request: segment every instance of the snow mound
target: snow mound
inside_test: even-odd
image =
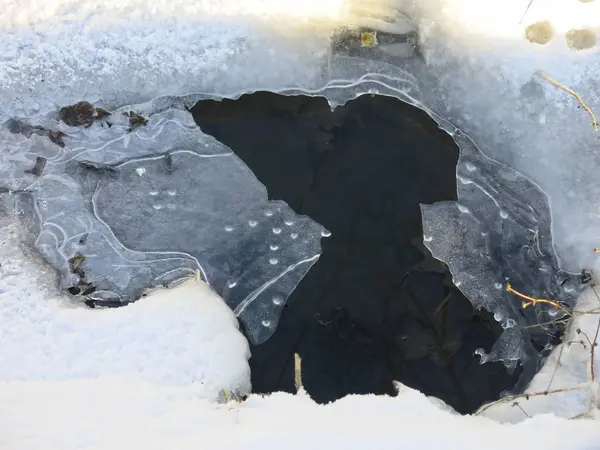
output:
[[[221,389],[250,391],[248,359],[250,355],[247,341],[239,331],[236,318],[222,300],[203,282],[189,281],[169,289],[159,289],[149,294],[143,301],[119,309],[93,310],[72,304],[68,299],[56,295],[54,272],[23,252],[17,243],[19,234],[14,223],[3,223],[0,244],[0,319],[2,326],[0,333],[0,381],[55,381],[104,378],[132,379],[171,385],[196,384],[198,392],[214,399]]]
[[[420,393],[404,388],[397,398],[368,396],[350,396],[329,405],[316,405],[305,395],[274,394],[264,398],[252,396],[243,404],[214,405],[200,398],[193,387],[159,387],[143,383],[80,380],[67,383],[53,382],[22,383],[18,382],[0,384],[0,401],[10,411],[0,423],[0,445],[11,450],[47,449],[66,450],[86,448],[92,450],[140,447],[148,449],[176,448],[181,450],[194,449],[204,445],[214,449],[288,449],[292,450],[340,448],[361,450],[371,446],[380,449],[430,450],[436,448],[475,450],[483,446],[490,450],[504,450],[508,442],[517,442],[527,448],[590,450],[597,449],[600,436],[596,421],[568,421],[547,415],[538,417],[517,425],[503,425],[485,418],[459,416],[441,408]]]

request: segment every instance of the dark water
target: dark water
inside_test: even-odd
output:
[[[462,413],[474,412],[482,403],[497,399],[502,391],[514,387],[521,369],[509,375],[501,363],[480,364],[473,352],[480,347],[489,351],[502,330],[488,313],[475,310],[453,284],[446,266],[433,259],[422,243],[422,228],[419,204],[456,199],[457,146],[425,113],[398,100],[379,96],[363,96],[332,112],[324,98],[292,97],[260,92],[232,100],[199,102],[191,111],[202,130],[229,146],[249,167],[267,188],[271,199],[285,200],[297,213],[306,214],[332,232],[332,236],[323,240],[323,255],[290,297],[276,334],[264,344],[250,348],[253,392],[294,391],[294,352],[302,357],[304,387],[316,402],[328,402],[350,394],[393,394],[392,380],[397,380],[446,402]]]

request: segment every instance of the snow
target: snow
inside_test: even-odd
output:
[[[545,413],[550,413],[566,418],[597,414],[598,402],[598,390],[600,386],[598,375],[600,368],[600,353],[597,348],[592,352],[592,342],[600,345],[599,331],[600,327],[600,299],[596,286],[589,288],[579,299],[575,311],[586,312],[586,314],[575,314],[562,344],[553,350],[544,365],[524,392],[532,395],[528,398],[524,395],[520,395],[510,401],[506,400],[495,404],[485,405],[479,410],[482,415],[504,422],[519,422],[527,417]],[[519,403],[520,409],[512,406],[515,402]],[[550,391],[548,395],[543,394]]]
[[[48,266],[26,254],[18,244],[19,234],[16,224],[4,221],[0,230],[0,340],[0,382],[23,381],[36,382],[118,377],[175,386],[199,384],[206,398],[216,398],[221,389],[250,392],[248,359],[250,355],[247,341],[239,331],[237,321],[233,313],[217,295],[204,283],[193,280],[169,289],[156,290],[144,300],[119,309],[91,310],[82,305],[76,305],[56,292],[56,276]]]
[[[109,0],[101,2],[59,0],[22,2],[2,0],[0,22],[0,123],[11,117],[26,117],[44,124],[60,107],[85,99],[110,110],[145,102],[148,113],[163,112],[175,95],[188,103],[203,95],[232,96],[254,89],[282,90],[296,88],[317,92],[328,84],[333,97],[341,83],[353,87],[361,76],[373,90],[396,94],[460,127],[491,157],[528,176],[549,196],[554,242],[563,270],[600,269],[599,257],[591,251],[598,243],[596,232],[600,224],[597,138],[588,116],[572,96],[536,75],[540,70],[579,93],[592,110],[600,113],[598,47],[576,52],[566,46],[566,35],[571,29],[585,27],[596,33],[600,30],[600,1],[588,3],[557,0],[517,1],[434,0],[402,4],[418,27],[430,78],[369,62],[350,68],[328,55],[329,32],[342,22],[372,23],[356,1],[348,14],[337,1],[258,0],[174,1]],[[505,448],[516,443],[529,448],[591,450],[599,448],[600,434],[592,405],[597,402],[597,380],[591,381],[589,349],[578,343],[558,347],[531,385],[530,393],[583,384],[581,389],[497,404],[481,412],[484,417],[459,417],[416,392],[403,388],[399,397],[351,397],[320,407],[303,395],[252,396],[243,404],[217,405],[214,401],[221,389],[249,392],[248,346],[229,307],[204,284],[192,280],[171,289],[152,292],[146,299],[118,310],[85,310],[57,294],[54,272],[20,246],[17,224],[3,219],[0,228],[0,447],[10,449],[196,448],[210,442],[210,448],[362,448],[373,445],[380,448]],[[525,26],[546,19],[555,27],[555,38],[544,46],[525,41]],[[596,335],[597,315],[585,314],[571,326],[569,342]],[[371,11],[397,13],[394,1],[378,0]],[[596,308],[594,292],[588,291],[577,306],[581,311]],[[589,411],[581,419],[565,420]]]
[[[362,449],[369,447],[384,449],[428,450],[438,448],[462,450],[478,449],[503,450],[514,442],[526,448],[593,450],[598,448],[600,432],[595,421],[566,421],[550,416],[540,416],[518,425],[503,425],[484,418],[453,415],[432,403],[420,393],[406,388],[397,398],[366,396],[351,396],[326,406],[315,405],[306,395],[274,394],[267,398],[252,396],[243,404],[216,405],[206,402],[191,387],[157,387],[143,382],[87,381],[82,380],[67,383],[47,382],[0,384],[0,400],[5,411],[0,426],[0,444],[3,449],[24,450],[43,448],[48,450],[145,448],[150,449],[176,448],[181,450],[196,449],[200,446],[216,449],[325,449],[329,448]]]

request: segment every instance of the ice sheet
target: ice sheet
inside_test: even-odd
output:
[[[118,306],[138,299],[150,288],[169,284],[194,275],[196,269],[243,321],[248,335],[255,343],[263,342],[274,332],[280,314],[289,295],[320,254],[320,239],[329,233],[308,217],[298,216],[282,202],[268,202],[266,189],[228,148],[202,133],[186,110],[170,109],[147,116],[148,123],[131,129],[130,111],[115,111],[104,120],[98,120],[88,128],[68,126],[64,123],[44,123],[60,140],[52,139],[36,128],[41,135],[28,133],[32,126],[10,121],[0,132],[5,150],[0,157],[0,187],[20,196],[19,211],[30,223],[33,245],[60,274],[63,289],[92,305]]]

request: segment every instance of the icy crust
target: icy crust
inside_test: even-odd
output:
[[[191,276],[199,269],[201,278],[208,282],[241,319],[251,340],[260,344],[273,333],[287,298],[320,254],[320,239],[329,233],[308,217],[296,215],[284,202],[269,202],[266,190],[249,169],[226,147],[200,131],[186,110],[170,109],[149,115],[147,124],[131,130],[126,109],[113,112],[107,121],[94,123],[90,128],[71,127],[48,120],[43,124],[47,129],[60,130],[65,134],[59,146],[46,136],[21,134],[13,121],[2,128],[1,137],[4,150],[0,157],[0,183],[5,190],[26,196],[20,204],[23,215],[32,219],[33,245],[61,275],[61,288],[94,305],[118,306],[138,299],[149,289],[170,284]],[[40,174],[39,157],[45,161]]]

